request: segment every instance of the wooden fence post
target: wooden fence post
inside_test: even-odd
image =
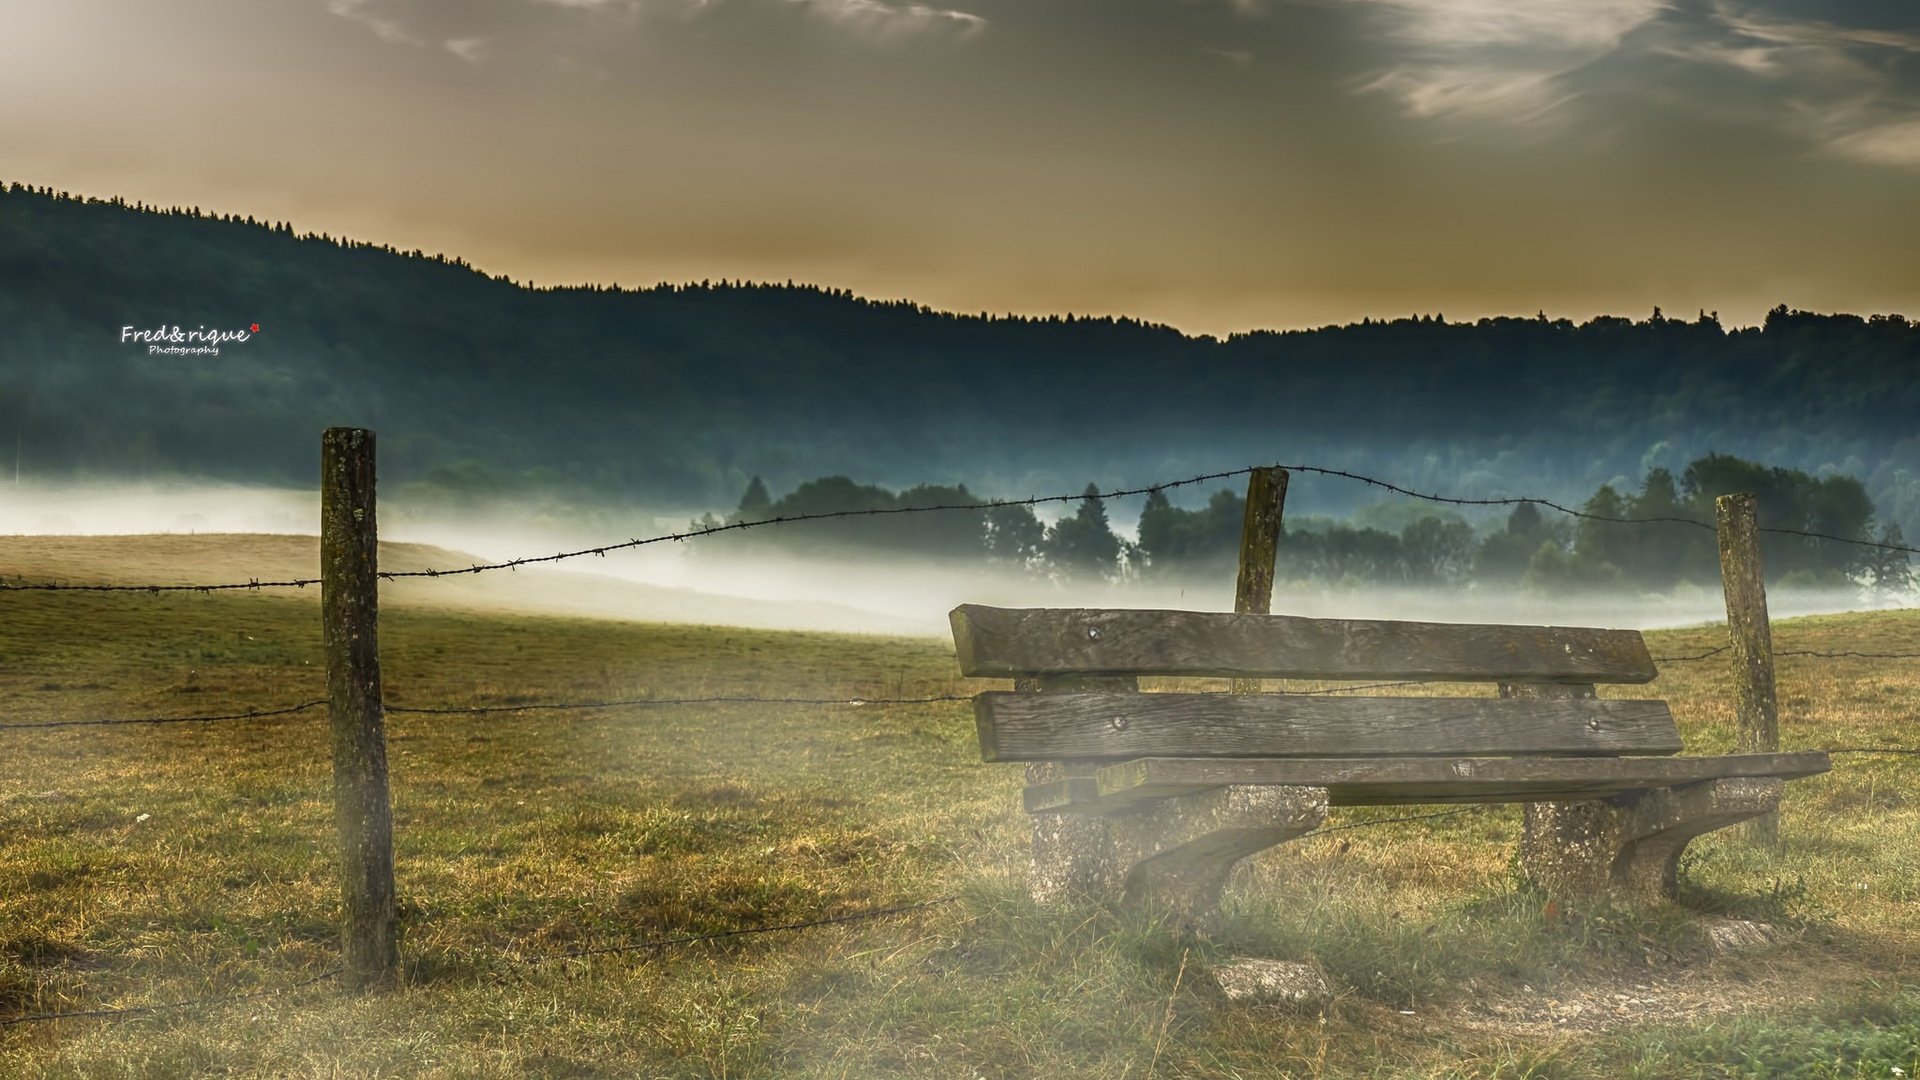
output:
[[[1254,469],[1249,476],[1240,548],[1234,610],[1239,613],[1270,614],[1278,544],[1289,475],[1283,468]],[[1237,679],[1232,681],[1232,693],[1253,694],[1260,692],[1260,679]]]
[[[1762,560],[1758,541],[1756,500],[1752,494],[1729,494],[1716,499],[1717,529],[1723,588],[1729,628],[1736,713],[1736,747],[1743,753],[1770,753],[1779,751],[1778,711]],[[1751,819],[1741,827],[1749,842],[1771,846],[1778,845],[1778,813],[1772,812]]]
[[[363,429],[329,428],[322,439],[321,530],[322,622],[332,740],[335,818],[341,844],[344,921],[342,939],[344,978],[349,986],[363,988],[391,981],[398,961],[391,813],[377,638],[378,586],[374,433]]]

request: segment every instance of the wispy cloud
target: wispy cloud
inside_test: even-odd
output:
[[[1480,48],[1510,46],[1546,51],[1589,53],[1613,48],[1628,33],[1656,16],[1667,5],[1661,0],[1349,0],[1379,9],[1393,34],[1404,41],[1443,48]]]
[[[425,43],[407,32],[398,20],[374,12],[370,0],[327,0],[327,10],[331,13],[367,27],[382,41],[390,43],[420,45]]]
[[[1561,78],[1615,50],[1633,31],[1657,17],[1665,5],[1659,0],[1346,0],[1370,13],[1388,43],[1402,53],[1402,59],[1358,83],[1359,90],[1386,94],[1399,100],[1410,114],[1425,117],[1454,115],[1493,116],[1519,122],[1541,120],[1574,95]]]
[[[1734,68],[1760,80],[1772,94],[1756,99],[1773,123],[1790,133],[1844,157],[1875,164],[1920,167],[1920,81],[1913,78],[1914,58],[1920,58],[1920,34],[1874,27],[1850,27],[1823,20],[1787,18],[1754,5],[1715,0],[1711,25],[1718,37],[1686,43],[1670,52],[1693,60]]]
[[[473,63],[480,63],[485,57],[488,51],[486,38],[476,36],[449,39],[444,42],[445,48],[463,60]]]
[[[1763,128],[1855,160],[1906,167],[1920,166],[1920,33],[1790,16],[1760,0],[1505,0],[1331,0],[1365,14],[1389,60],[1351,84],[1358,92],[1386,95],[1415,118],[1538,125],[1576,115],[1568,107],[1596,87],[1617,103],[1638,94],[1697,116]],[[1730,87],[1715,71],[1740,81]]]
[[[1539,119],[1572,96],[1556,86],[1553,71],[1509,69],[1498,65],[1455,65],[1395,68],[1385,72],[1360,85],[1362,92],[1382,92],[1399,99],[1408,112],[1421,118],[1464,113],[1497,114],[1511,120],[1523,122]]]
[[[878,38],[893,38],[943,31],[969,37],[986,27],[986,20],[980,16],[954,9],[938,8],[917,2],[891,3],[884,0],[787,0],[797,3],[826,18]]]
[[[749,19],[798,5],[811,15],[846,28],[852,34],[871,40],[892,40],[927,36],[970,37],[987,27],[987,19],[973,13],[912,0],[487,0],[479,3],[450,0],[325,0],[327,11],[368,28],[382,43],[441,47],[464,60],[475,63],[508,44],[516,32],[537,31],[560,20],[590,18],[611,25],[632,27],[642,20],[661,19],[674,23],[695,21],[724,9]]]
[[[1821,20],[1798,20],[1769,15],[1758,9],[1738,6],[1725,0],[1718,0],[1714,6],[1716,18],[1731,30],[1747,38],[1787,46],[1806,46],[1832,48],[1873,47],[1920,53],[1920,34],[1879,28],[1844,26]]]
[[[1899,166],[1920,167],[1920,115],[1910,118],[1861,128],[1833,138],[1829,144],[1834,150],[1860,160]]]

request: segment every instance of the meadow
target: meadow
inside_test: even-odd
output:
[[[335,965],[338,911],[325,709],[217,723],[0,729],[0,1018],[261,992],[256,996],[109,1019],[71,1019],[0,1026],[0,1077],[1557,1077],[1896,1077],[1920,1071],[1920,758],[1839,754],[1832,773],[1788,785],[1778,853],[1715,832],[1689,849],[1679,902],[1656,910],[1558,913],[1515,878],[1516,807],[1331,832],[1256,857],[1236,879],[1220,934],[1186,939],[1143,915],[1092,902],[1041,909],[1025,899],[1027,820],[1018,809],[1019,767],[981,764],[967,704],[717,704],[388,717],[404,971],[396,990],[354,997],[323,976]],[[380,629],[387,702],[416,707],[714,696],[868,699],[968,694],[1002,684],[958,678],[949,641],[596,620],[390,603]],[[310,591],[211,594],[0,594],[0,724],[238,712],[323,698],[317,597]],[[1784,748],[1920,746],[1920,659],[1782,657],[1778,666]],[[1692,754],[1732,748],[1725,666],[1710,660],[1667,665],[1654,685],[1611,692],[1670,699]],[[1776,650],[1920,652],[1920,610],[1779,620]],[[1207,971],[1236,954],[1315,962],[1338,993],[1307,1009],[1228,1002]],[[1734,954],[1712,949],[1704,928],[1721,915],[1765,920],[1774,940]],[[928,903],[887,917],[609,952],[647,943]],[[1719,627],[1648,633],[1655,656],[1702,653],[1723,643]],[[1335,811],[1336,824],[1408,814],[1392,809]],[[1488,694],[1468,686],[1396,692]]]

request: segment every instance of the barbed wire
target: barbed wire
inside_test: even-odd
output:
[[[171,592],[193,592],[207,594],[218,591],[241,590],[257,590],[271,588],[302,588],[323,583],[318,578],[281,581],[261,581],[254,579],[240,583],[170,585],[162,584],[125,585],[41,583],[10,583],[0,580],[0,591],[122,592],[134,592],[156,594]]]
[[[1001,508],[1076,501],[1090,496],[1085,492],[972,502],[805,513],[726,523],[539,556],[528,556],[459,568],[379,572],[380,580],[452,577],[547,563],[670,542],[680,542],[727,532],[789,523],[949,511],[986,511]],[[1387,481],[1341,469],[1299,464],[1248,466],[1144,486],[1093,492],[1092,498],[1107,499],[1141,495],[1274,469],[1350,480],[1423,501],[1456,506],[1541,506],[1578,519],[1620,524],[1676,523],[1716,531],[1715,524],[1676,516],[1629,518],[1590,513],[1539,497],[1460,498],[1419,491]],[[211,593],[215,591],[302,587],[321,583],[319,578],[280,581],[251,580],[236,583],[173,585],[74,585],[55,583],[0,583],[0,591],[173,592]],[[1826,540],[1877,549],[1920,554],[1918,547],[1841,536],[1814,531],[1776,527],[1759,527],[1759,532]]]
[[[1652,661],[1657,664],[1664,663],[1677,663],[1703,660],[1718,655],[1731,649],[1733,645],[1725,645],[1702,653],[1681,656],[1651,657]]]
[[[1628,518],[1597,514],[1572,508],[1551,500],[1532,496],[1475,499],[1444,496],[1412,490],[1393,483],[1343,470],[1307,465],[1280,465],[1289,472],[1300,472],[1349,479],[1423,501],[1462,506],[1495,506],[1529,504],[1545,507],[1578,519],[1620,524],[1677,523],[1717,532],[1716,524],[1695,519],[1671,516]],[[1777,527],[1758,527],[1759,532],[1828,540],[1854,545],[1920,555],[1920,547],[1852,538],[1814,531]]]
[[[291,714],[327,705],[328,700],[320,699],[280,708],[248,710],[244,712],[187,716],[112,718],[3,723],[0,730],[17,729],[43,729],[88,726],[153,725],[185,723],[209,723],[232,720],[254,719]]]
[[[452,577],[559,561],[670,542],[679,542],[732,531],[775,525],[833,519],[846,519],[941,511],[986,511],[998,508],[1074,501],[1088,497],[1084,490],[1079,493],[920,506],[879,508],[783,515],[771,518],[725,523],[551,554],[518,558],[454,569],[379,572],[380,580]],[[10,584],[0,581],[0,590],[31,591],[163,592],[168,591],[212,592],[217,590],[298,587],[319,583],[319,579],[302,579],[282,582],[250,582],[213,585],[106,585]],[[1267,466],[1253,466],[1215,472],[1138,488],[1115,490],[1098,494],[1103,499],[1145,494],[1249,474]]]
[[[973,701],[972,694],[942,694],[916,697],[762,697],[746,695],[714,695],[687,697],[639,697],[572,702],[537,702],[448,706],[410,706],[383,704],[384,713],[419,715],[475,715],[543,711],[584,711],[622,707],[742,704],[858,707],[923,705]],[[227,713],[178,716],[119,717],[0,723],[0,730],[45,729],[92,726],[155,725],[251,720],[298,713],[329,704],[324,698],[287,706]],[[1381,689],[1434,685],[1442,679],[1379,682],[1304,690],[1276,690],[1280,696],[1318,696]],[[1870,652],[1851,650],[1774,650],[1774,657],[1889,659],[1920,658],[1920,652]],[[1655,664],[1680,663],[1704,660],[1731,650],[1731,644],[1695,654],[1653,657]],[[1230,692],[1216,691],[1224,697]]]
[[[1860,658],[1887,659],[1920,658],[1920,652],[1877,653],[1845,651],[1785,650],[1773,652],[1774,656],[1829,658]]]
[[[1920,658],[1920,652],[1865,652],[1848,650],[1834,651],[1808,650],[1775,650],[1770,654],[1775,657],[1846,658],[1887,659],[1903,659]],[[1727,645],[1698,654],[1682,656],[1652,658],[1655,663],[1676,663],[1703,660],[1730,650],[1733,646]]]
[[[146,1005],[69,1011],[51,1011],[4,1018],[0,1018],[0,1028],[32,1023],[88,1018],[115,1019],[158,1012],[228,1003],[287,994],[338,976],[342,972],[338,967],[307,979],[282,987]]]
[[[526,557],[452,570],[430,570],[381,573],[382,580],[422,577],[432,578],[480,573],[538,563],[552,562],[589,555],[603,556],[609,552],[668,542],[677,542],[738,530],[774,525],[834,519],[845,519],[940,511],[985,511],[1000,508],[1075,501],[1089,497],[1086,491],[1073,494],[1040,496],[979,502],[821,512],[777,516],[772,518],[725,523],[640,539],[535,557]],[[1137,488],[1098,493],[1096,497],[1103,499],[1155,493],[1169,489],[1249,474],[1265,466],[1250,466]]]
[[[427,707],[382,704],[383,713],[434,715],[474,715],[513,712],[587,710],[635,706],[681,706],[715,704],[803,705],[857,707],[913,705],[971,701],[971,695],[937,695],[909,698],[855,697],[776,698],[735,695],[669,698],[648,697],[577,702],[542,702],[515,704]],[[157,717],[124,717],[6,723],[0,725],[0,730],[62,728],[67,727],[206,723],[254,719],[291,714],[327,705],[328,701],[321,699],[284,707],[218,714]]]
[[[458,715],[547,710],[576,710],[649,705],[756,704],[864,706],[871,705],[910,705],[973,700],[970,695],[942,695],[913,698],[864,698],[860,697],[804,698],[795,697],[769,698],[733,695],[685,698],[638,698],[597,701],[437,707],[382,706],[385,712],[411,714]]]

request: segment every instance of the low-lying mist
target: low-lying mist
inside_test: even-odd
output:
[[[1097,606],[1231,610],[1233,579],[1184,583],[1059,581],[1005,568],[937,562],[855,552],[836,557],[782,555],[740,543],[744,530],[690,542],[668,541],[490,574],[389,583],[389,602],[623,619],[874,633],[945,635],[948,610],[962,602],[1025,607]],[[102,485],[15,489],[0,495],[0,535],[35,538],[31,550],[56,556],[34,560],[31,569],[74,575],[100,573],[103,541],[75,541],[91,553],[83,568],[60,563],[52,536],[120,537],[169,533],[167,563],[128,559],[126,572],[109,575],[126,582],[138,567],[201,581],[244,580],[276,572],[258,561],[310,559],[311,547],[290,540],[317,532],[318,500],[313,491],[254,487],[170,485]],[[1724,609],[1719,591],[1687,586],[1666,595],[1621,590],[1564,594],[1479,586],[1404,588],[1281,581],[1275,586],[1274,611],[1305,616],[1601,626],[1643,629],[1722,621]],[[383,545],[431,545],[383,555],[414,568],[459,569],[474,563],[542,555],[682,531],[702,509],[550,511],[510,504],[456,511],[391,499],[380,508]],[[1768,596],[1775,618],[1873,608],[1856,589],[1775,589]],[[0,575],[17,576],[29,568],[16,541],[13,559],[0,558]],[[274,547],[243,543],[241,534],[277,534],[289,538]],[[804,531],[806,522],[771,527]]]

